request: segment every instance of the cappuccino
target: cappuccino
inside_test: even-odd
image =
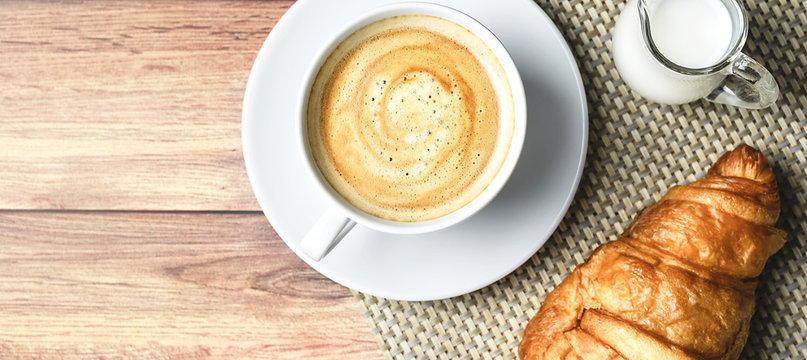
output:
[[[406,15],[384,19],[365,26],[344,39],[322,64],[311,88],[307,108],[307,135],[312,156],[325,180],[346,200],[364,212],[388,220],[413,222],[438,218],[461,208],[478,196],[496,176],[506,157],[513,134],[515,120],[513,98],[506,74],[495,55],[476,35],[451,21],[427,15]]]

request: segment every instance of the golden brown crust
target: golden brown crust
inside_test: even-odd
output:
[[[580,328],[598,338],[602,342],[606,343],[627,359],[658,359],[681,360],[694,360],[698,358],[675,346],[667,344],[651,334],[636,328],[629,323],[621,320],[617,317],[598,310],[586,310],[580,321]]]
[[[709,269],[714,272],[743,279],[757,277],[762,270],[768,257],[784,245],[785,233],[774,227],[750,222],[729,213],[701,203],[683,200],[668,200],[665,196],[665,200],[648,207],[631,225],[626,232],[629,237],[639,240],[650,246],[675,255],[692,263]]]
[[[773,173],[760,152],[743,144],[716,161],[705,178],[688,185],[674,187],[657,203],[644,210],[619,239],[601,246],[547,297],[542,307],[525,328],[518,354],[522,360],[545,359],[737,359],[745,343],[754,309],[754,291],[756,280],[769,256],[779,250],[785,241],[785,233],[772,226],[779,216],[779,199]]]

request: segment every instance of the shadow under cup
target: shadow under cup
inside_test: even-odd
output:
[[[302,250],[313,259],[318,261],[330,251],[350,230],[357,223],[377,231],[398,234],[416,234],[439,230],[458,223],[468,218],[480,210],[496,196],[512,173],[522,149],[526,130],[526,102],[523,86],[515,65],[504,47],[490,31],[474,19],[454,9],[439,5],[423,3],[399,3],[371,10],[348,24],[322,48],[309,68],[307,77],[298,98],[297,137],[298,148],[305,171],[320,193],[329,200],[330,206],[304,237],[301,243]],[[368,25],[384,19],[405,15],[425,15],[445,19],[469,31],[484,43],[498,61],[506,77],[506,82],[499,82],[505,86],[509,83],[509,96],[505,91],[497,90],[498,102],[513,101],[513,133],[501,166],[487,186],[472,200],[458,209],[445,215],[429,220],[408,222],[404,221],[394,221],[378,217],[361,210],[339,194],[323,176],[312,153],[308,136],[308,104],[313,85],[321,68],[330,54],[350,35]]]

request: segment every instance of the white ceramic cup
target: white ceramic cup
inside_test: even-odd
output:
[[[296,139],[304,170],[314,186],[330,203],[329,207],[303,238],[300,245],[303,252],[317,262],[324,256],[357,224],[382,232],[400,234],[417,234],[439,230],[461,222],[479,211],[497,195],[513,172],[522,149],[526,130],[526,100],[523,85],[516,67],[507,51],[498,39],[484,26],[469,16],[459,11],[445,6],[427,3],[409,2],[389,5],[370,10],[347,24],[330,39],[315,57],[306,74],[297,105],[298,115],[296,119]],[[506,158],[494,179],[475,199],[456,211],[432,220],[412,222],[399,222],[380,218],[362,211],[350,203],[334,190],[324,178],[314,160],[310,151],[307,128],[307,117],[308,99],[312,85],[322,64],[336,46],[352,33],[367,25],[379,20],[400,15],[430,15],[451,21],[469,30],[485,43],[498,59],[508,78],[514,106],[514,130]],[[509,101],[506,94],[498,94],[501,101]]]

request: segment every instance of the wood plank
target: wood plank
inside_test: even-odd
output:
[[[0,103],[0,209],[258,210],[243,165],[240,141],[240,118],[244,87],[255,56],[272,27],[293,2],[289,1],[171,1],[40,2],[0,1]]]
[[[242,358],[309,359],[381,358],[382,354],[356,301],[348,290],[321,276],[296,257],[275,234],[262,214],[63,212],[0,212],[0,233],[3,239],[3,249],[0,253],[0,359],[71,359],[82,358],[145,359],[219,359]]]

